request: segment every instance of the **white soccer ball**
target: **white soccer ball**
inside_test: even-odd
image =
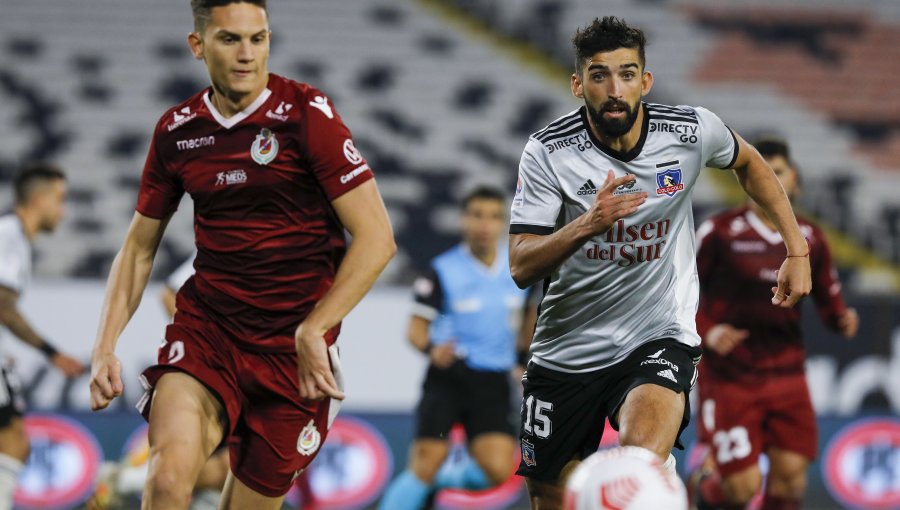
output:
[[[664,468],[659,458],[653,453],[643,448],[631,446],[625,446],[597,452],[590,456],[578,466],[570,477],[566,487],[564,509],[569,510],[687,510],[688,506],[685,487],[679,478]]]

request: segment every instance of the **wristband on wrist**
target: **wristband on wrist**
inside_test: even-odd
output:
[[[434,347],[434,344],[429,341],[421,351],[424,355],[429,356]]]
[[[36,348],[45,355],[48,359],[53,357],[58,354],[58,350],[45,340],[44,340],[42,344]]]

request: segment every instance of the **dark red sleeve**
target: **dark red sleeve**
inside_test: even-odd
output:
[[[810,256],[812,283],[812,296],[814,300],[819,314],[823,322],[830,328],[839,331],[838,320],[846,308],[841,292],[841,286],[837,276],[837,271],[833,264],[829,246],[823,231],[814,228],[811,241]]]
[[[141,180],[136,208],[139,213],[145,216],[156,219],[162,219],[175,212],[184,193],[184,190],[180,181],[175,174],[165,163],[164,155],[159,153],[157,140],[159,129],[158,125],[150,145]]]
[[[712,277],[717,259],[717,224],[712,220],[707,220],[698,228],[697,235],[698,240],[697,257],[697,267],[701,302],[696,319],[697,329],[701,339],[705,339],[707,332],[716,324],[714,320],[705,314],[703,303],[708,286]]]
[[[332,201],[366,181],[374,177],[371,169],[354,144],[350,131],[343,122],[329,99],[318,90],[310,88],[306,98],[306,146],[313,174],[322,186],[328,199]]]

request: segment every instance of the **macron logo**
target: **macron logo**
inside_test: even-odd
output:
[[[319,110],[330,119],[334,118],[333,112],[325,97],[321,96],[316,96],[313,101],[309,102],[309,105]]]
[[[176,145],[179,151],[188,150],[203,147],[215,145],[215,136],[206,136],[208,137],[203,137],[181,140],[176,141]]]

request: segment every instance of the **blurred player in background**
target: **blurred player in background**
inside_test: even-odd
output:
[[[462,206],[462,243],[434,259],[429,272],[414,283],[415,305],[408,329],[408,341],[430,359],[417,412],[416,438],[411,449],[409,466],[388,488],[380,505],[380,510],[419,510],[433,493],[442,489],[482,490],[503,483],[512,473],[515,461],[514,416],[511,407],[511,371],[517,362],[516,351],[520,328],[533,331],[533,326],[521,322],[527,294],[516,286],[509,273],[507,248],[498,245],[505,226],[505,198],[499,190],[480,186],[465,197]],[[466,433],[471,459],[440,469],[449,452],[449,433],[454,423],[462,423]]]
[[[93,410],[104,408],[122,392],[121,365],[114,353],[116,342],[137,307],[148,280],[159,241],[184,192],[192,196],[196,245],[195,275],[177,293],[175,321],[168,328],[155,365],[144,372],[141,380],[147,390],[138,407],[149,423],[150,467],[142,503],[146,509],[186,509],[203,464],[223,442],[229,446],[230,468],[220,508],[278,509],[297,474],[315,458],[344,397],[336,341],[342,319],[364,296],[396,250],[390,224],[371,171],[327,96],[314,88],[267,72],[270,34],[265,0],[192,0],[194,31],[187,38],[194,56],[206,63],[212,86],[166,112],[156,127],[141,181],[136,212],[123,245],[112,266],[101,321],[92,357],[91,397]],[[345,228],[353,243],[345,241]]]
[[[699,379],[700,412],[699,439],[710,448],[710,460],[695,477],[694,497],[699,508],[743,509],[763,485],[758,460],[764,452],[770,461],[762,510],[800,510],[806,486],[806,469],[817,453],[816,421],[804,371],[805,353],[800,329],[801,308],[775,308],[763,294],[776,283],[778,267],[786,252],[782,239],[765,210],[752,200],[743,207],[723,212],[705,221],[699,228],[697,262],[701,293],[697,322],[705,352]],[[800,228],[809,245],[813,284],[812,296],[824,323],[848,339],[856,335],[859,319],[855,309],[845,307],[825,234],[808,220],[798,217]],[[799,191],[800,178],[785,141],[764,138],[754,145],[775,172],[789,197],[794,198]]]
[[[703,108],[645,103],[640,99],[651,91],[654,76],[645,70],[645,34],[614,17],[604,17],[577,31],[573,40],[576,58],[571,84],[573,94],[584,101],[583,107],[566,115],[530,137],[522,156],[510,227],[510,265],[513,277],[522,288],[544,279],[546,287],[525,377],[520,435],[522,458],[518,473],[527,478],[533,509],[560,508],[566,479],[579,462],[598,448],[606,417],[619,432],[621,445],[643,447],[655,453],[672,472],[676,461],[670,453],[690,419],[688,395],[693,384],[700,352],[695,323],[697,296],[690,194],[702,168],[733,168],[746,192],[767,210],[788,247],[772,303],[790,308],[811,289],[808,248],[777,178],[761,156],[711,112]]]
[[[0,217],[0,324],[21,340],[43,353],[49,362],[67,377],[74,377],[84,372],[85,367],[75,359],[60,352],[48,341],[39,335],[19,310],[18,301],[30,281],[32,269],[32,242],[38,234],[53,232],[64,217],[67,188],[64,174],[58,167],[47,164],[35,164],[21,170],[14,180],[14,212]],[[3,358],[0,362],[0,510],[8,510],[12,508],[17,478],[29,456],[30,448],[23,421],[24,402],[11,359]]]

